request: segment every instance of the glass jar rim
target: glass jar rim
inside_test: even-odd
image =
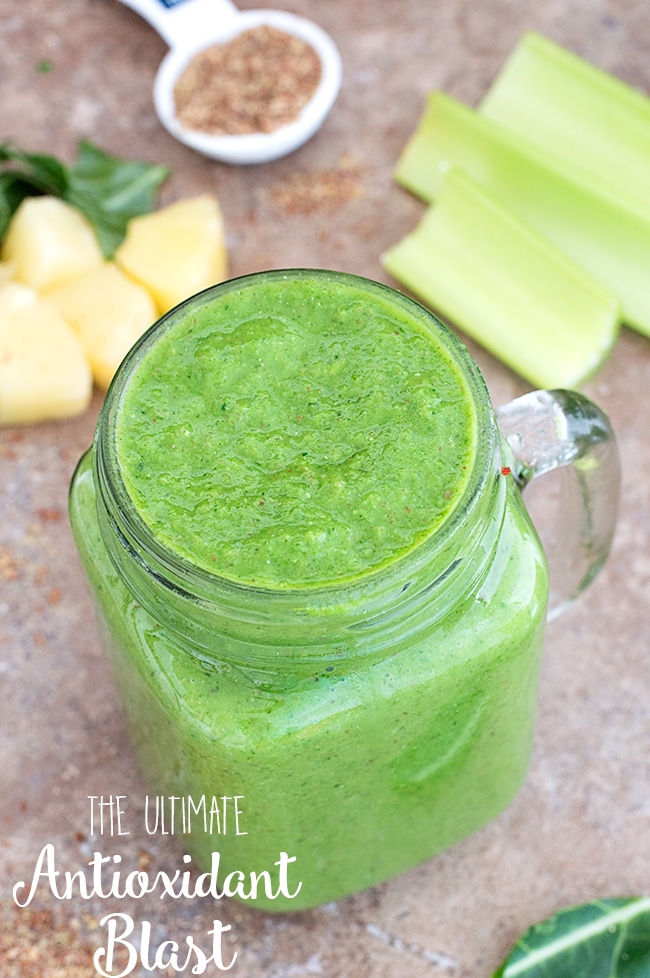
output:
[[[430,558],[432,547],[443,554],[449,551],[449,543],[466,524],[468,529],[472,513],[492,472],[498,438],[496,423],[486,385],[479,369],[461,340],[429,310],[414,299],[385,284],[355,274],[325,269],[287,268],[261,271],[229,279],[193,295],[157,320],[138,340],[123,360],[108,390],[99,418],[95,439],[94,466],[97,485],[112,522],[123,545],[151,575],[173,590],[209,601],[222,594],[260,595],[293,606],[300,606],[311,599],[319,602],[323,596],[345,592],[348,596],[359,588],[366,594],[370,590],[382,591],[393,584],[396,574],[403,575],[405,566],[412,571]],[[192,309],[209,302],[212,296],[240,289],[261,279],[294,279],[316,277],[355,285],[384,297],[411,312],[417,311],[418,321],[432,332],[456,365],[471,397],[475,414],[475,440],[470,469],[454,506],[439,525],[407,552],[362,574],[327,582],[277,588],[241,582],[209,571],[185,558],[163,544],[140,515],[122,478],[114,436],[123,395],[133,373],[155,343]]]

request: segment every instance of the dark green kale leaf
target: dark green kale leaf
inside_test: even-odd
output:
[[[505,962],[494,974],[492,978],[650,978],[650,898],[629,898],[597,900],[560,911],[548,919],[531,927],[514,946]]]

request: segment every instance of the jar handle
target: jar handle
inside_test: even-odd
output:
[[[620,487],[620,466],[616,440],[607,416],[588,398],[573,390],[532,391],[497,409],[497,418],[505,444],[506,461],[522,491],[530,481],[553,470],[560,470],[558,510],[550,542],[545,540],[550,576],[549,619],[556,617],[589,585],[601,568],[609,552],[617,518]]]

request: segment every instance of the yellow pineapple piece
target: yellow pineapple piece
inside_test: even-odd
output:
[[[218,201],[213,195],[205,194],[179,201],[157,211],[132,219],[129,223],[125,239],[115,254],[115,261],[131,276],[151,292],[161,314],[202,289],[222,281],[227,276],[227,260],[222,213]]]
[[[13,263],[8,261],[0,261],[0,287],[15,277],[15,267]]]
[[[0,425],[40,421],[45,419],[66,417],[82,412],[88,406],[92,388],[91,371],[79,341],[72,329],[51,305],[39,297],[35,290],[17,282],[10,282],[0,287]]]
[[[26,197],[19,206],[11,220],[2,246],[1,259],[13,264],[16,279],[38,290],[43,289],[77,275],[103,260],[101,250],[93,229],[80,212],[65,201],[51,196]]]
[[[56,308],[63,318],[72,326],[80,340],[91,367],[96,384],[103,389],[107,388],[118,366],[132,345],[157,318],[157,310],[149,292],[130,278],[110,261],[92,268],[76,278],[47,290],[43,294]]]

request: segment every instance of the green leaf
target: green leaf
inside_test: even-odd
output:
[[[138,161],[125,160],[104,151],[87,141],[80,141],[76,162],[68,168],[54,157],[45,154],[25,152],[8,142],[0,145],[0,165],[11,164],[0,171],[0,240],[4,235],[12,215],[25,197],[31,195],[49,194],[63,199],[80,210],[93,226],[105,257],[110,259],[123,239],[129,219],[153,210],[158,187],[170,175],[167,168]]]
[[[21,168],[13,171],[34,188],[33,193],[51,194],[57,196],[65,196],[68,180],[66,167],[54,157],[45,154],[25,152],[6,141],[0,148],[0,163],[9,162],[20,164]]]
[[[21,175],[14,171],[5,171],[0,174],[0,240],[4,237],[14,212],[25,197],[33,194],[32,185],[23,179]]]
[[[123,239],[128,221],[134,217],[149,212],[153,209],[159,185],[169,176],[169,169],[137,161],[127,161],[105,152],[85,140],[79,143],[79,155],[69,174],[69,182],[65,197],[68,202],[78,207],[92,223],[106,257],[111,257]]]
[[[502,966],[494,973],[493,978],[647,978],[650,974],[650,898],[638,897],[595,901],[563,910],[546,920],[531,927],[516,944]]]

